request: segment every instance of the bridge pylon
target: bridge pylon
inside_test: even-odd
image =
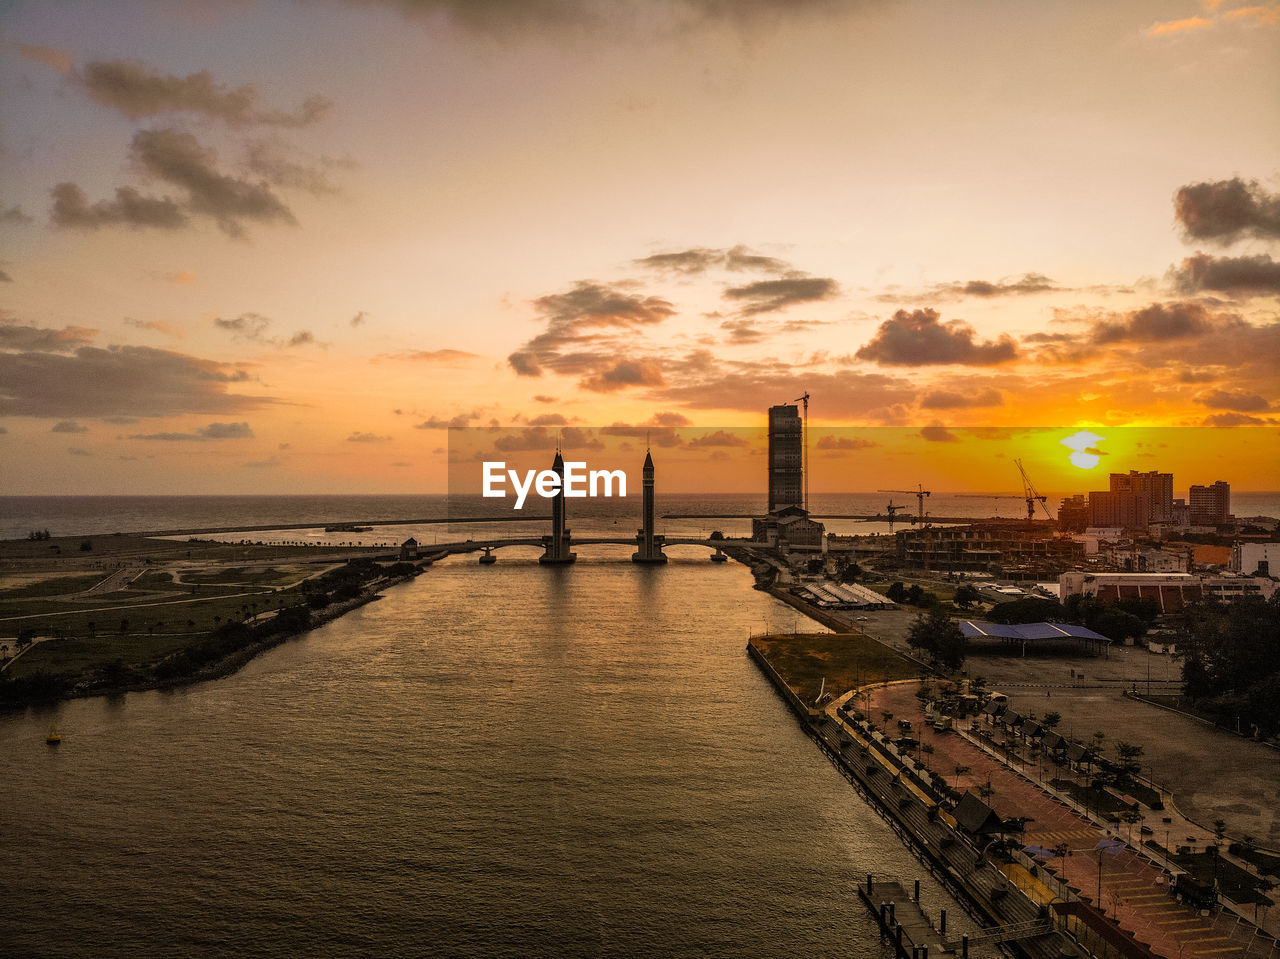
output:
[[[643,468],[642,528],[638,529],[636,537],[637,551],[632,557],[632,562],[646,564],[664,564],[668,562],[668,558],[663,551],[666,536],[655,534],[655,472],[651,454],[647,450]]]
[[[542,537],[544,553],[539,559],[539,563],[545,565],[567,565],[576,561],[576,554],[571,551],[571,532],[567,527],[563,477],[564,473],[564,464],[561,452],[558,448],[551,469],[561,477],[556,493],[552,500],[552,535]]]

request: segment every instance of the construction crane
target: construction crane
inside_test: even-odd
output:
[[[1047,496],[1039,494],[1023,466],[1021,459],[1015,459],[1015,463],[1020,471],[1024,489],[1024,497],[1026,504],[1028,521],[1034,520],[1035,503],[1039,502],[1047,518],[1052,522],[1054,518],[1049,512],[1046,505]]]
[[[886,505],[886,509],[888,516],[888,520],[890,533],[892,533],[896,513],[907,508],[906,506],[892,504],[892,500]]]
[[[791,402],[796,403],[803,403],[802,444],[803,499],[803,508],[807,511],[808,507],[809,472],[808,467],[808,403],[811,395],[806,391],[803,396]]]
[[[922,484],[918,484],[917,490],[888,490],[882,489],[877,492],[902,493],[914,495],[918,498],[918,521],[923,526],[925,513],[923,508],[924,498],[931,496],[931,491],[927,491],[923,490]]]

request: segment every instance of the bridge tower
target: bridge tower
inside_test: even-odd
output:
[[[561,451],[557,449],[551,470],[560,476],[560,483],[556,493],[552,500],[552,535],[543,537],[544,554],[538,559],[541,564],[552,565],[563,565],[573,563],[576,559],[576,554],[570,551],[571,542],[570,531],[566,525],[566,508],[563,484],[564,464]]]
[[[643,486],[642,527],[636,533],[637,552],[633,554],[632,561],[637,563],[654,564],[664,564],[669,560],[663,551],[665,536],[655,534],[655,472],[651,454],[647,449],[643,469]]]

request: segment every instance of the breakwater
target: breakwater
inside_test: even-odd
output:
[[[753,642],[748,643],[747,652],[797,718],[802,728],[864,800],[880,815],[935,879],[982,925],[993,927],[992,936],[998,938],[1001,929],[1022,929],[1025,937],[1005,940],[1005,945],[1028,959],[1058,959],[1062,956],[1080,955],[1084,952],[1066,934],[1052,929],[1050,916],[985,857],[986,846],[979,847],[933,793],[932,787],[915,773],[914,765],[866,724],[850,724],[804,703]]]

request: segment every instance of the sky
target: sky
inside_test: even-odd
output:
[[[912,0],[132,0],[6,0],[0,20],[0,493],[444,493],[452,427],[572,429],[592,441],[662,430],[683,450],[719,430],[762,427],[766,407],[809,393],[812,443],[826,442],[829,488],[1019,489],[1007,461],[992,475],[983,429],[1129,430],[1130,440],[1104,448],[1097,471],[1168,468],[1157,454],[1138,459],[1133,430],[1179,427],[1177,487],[1228,478],[1237,489],[1280,490],[1280,5],[1208,0],[942,4]],[[858,431],[893,428],[917,439],[916,462],[874,461]],[[1107,487],[1084,470],[1075,489]]]

